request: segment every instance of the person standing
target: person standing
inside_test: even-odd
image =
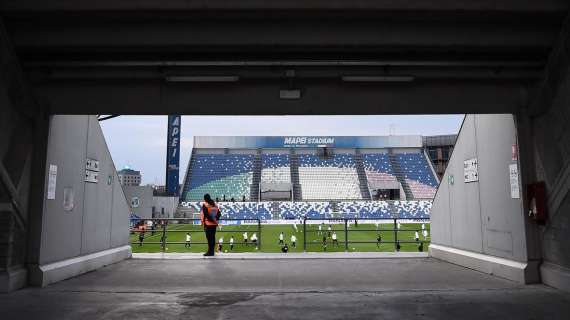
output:
[[[244,231],[243,236],[244,245],[247,246],[248,242],[248,234],[249,233],[245,232]]]
[[[139,232],[139,246],[142,246],[144,239],[144,233],[145,233],[144,229],[141,229]]]
[[[215,237],[216,229],[218,225],[218,221],[221,215],[220,211],[216,203],[214,202],[209,194],[205,194],[201,212],[201,222],[204,228],[208,245],[208,251],[203,256],[213,256],[215,248]]]
[[[332,227],[333,226],[329,225],[327,231],[327,236],[330,237],[331,237]]]
[[[377,241],[376,245],[377,243],[377,248],[379,248],[382,240],[380,232],[377,236]]]
[[[338,247],[338,243],[337,236],[336,232],[333,232],[332,234],[332,238],[333,248],[334,246]]]
[[[186,239],[185,248],[188,247],[186,248],[191,248],[191,234],[188,232],[186,235]]]
[[[296,248],[296,241],[297,239],[295,235],[293,234],[291,237],[291,243],[293,248]]]
[[[234,239],[233,234],[230,238],[229,242],[230,244],[230,251],[233,251],[234,243]]]
[[[220,237],[218,243],[218,252],[220,252],[221,253],[223,249],[223,241],[224,243],[223,237]]]
[[[257,250],[258,248],[257,241],[257,237],[256,233],[253,233],[250,240],[251,240],[252,244],[255,245],[255,249]]]
[[[283,232],[280,232],[279,237],[279,245],[283,245],[284,243],[284,236]]]
[[[425,240],[427,240],[428,234],[428,232],[425,228],[422,232],[424,239]]]
[[[415,232],[415,241],[418,242],[419,240],[419,234],[417,230]]]

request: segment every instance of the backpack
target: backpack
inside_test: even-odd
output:
[[[213,212],[210,212],[215,210],[209,210],[207,206],[204,205],[204,211],[208,214],[205,214],[205,216],[208,220],[217,222],[221,217],[221,211],[219,207],[215,207],[217,208],[217,213],[216,211],[215,216]]]

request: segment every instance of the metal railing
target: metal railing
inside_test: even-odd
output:
[[[161,235],[160,241],[151,241],[139,240],[140,245],[145,244],[161,244],[161,252],[165,252],[168,244],[186,244],[186,241],[167,241],[167,233],[173,232],[176,233],[202,233],[204,232],[203,228],[172,228],[172,226],[183,226],[185,225],[200,226],[200,219],[194,218],[170,218],[164,219],[154,218],[152,219],[141,219],[144,223],[141,225],[146,226],[146,221],[152,221],[154,228],[140,228],[140,226],[130,228],[130,234],[141,234],[151,233],[151,237],[156,233],[160,233]],[[222,218],[219,221],[222,228],[217,230],[216,233],[220,233],[229,232],[233,233],[252,232],[251,229],[238,229],[224,230],[223,226],[242,225],[242,224],[224,224],[224,222],[235,221],[244,222],[243,225],[253,225],[258,226],[253,231],[257,233],[257,247],[261,250],[262,236],[261,219],[240,219]],[[208,242],[198,241],[192,241],[191,245],[208,245]],[[241,242],[235,242],[236,245],[247,245],[247,243],[243,241]],[[135,245],[136,243],[131,242],[131,245]]]
[[[421,248],[430,241],[421,236],[422,229],[410,228],[407,223],[398,224],[402,221],[417,223],[429,223],[430,218],[358,218],[340,217],[336,218],[304,218],[302,222],[303,236],[303,251],[307,251],[308,245],[318,245],[320,242],[308,243],[308,234],[317,233],[327,234],[327,243],[322,247],[326,248],[329,243],[334,244],[330,238],[328,225],[342,226],[342,230],[332,228],[331,232],[342,231],[344,236],[341,242],[337,240],[336,244],[343,243],[345,251],[349,251],[349,244],[394,244],[394,251],[400,251],[401,244],[421,244]],[[132,240],[130,245],[137,245],[159,244],[162,252],[166,251],[167,245],[171,244],[178,245],[184,245],[187,241],[168,241],[167,233],[203,233],[204,231],[200,224],[200,219],[194,218],[170,218],[164,219],[155,218],[151,219],[140,219],[145,227],[136,226],[130,228],[130,234],[149,234],[153,237],[157,234],[161,236],[159,241],[151,241],[143,239],[138,241]],[[221,218],[220,223],[221,227],[215,233],[230,233],[255,232],[257,236],[257,247],[260,251],[262,247],[262,219],[239,219]],[[393,233],[393,239],[371,240],[350,240],[350,235],[360,232],[374,232],[379,235]],[[399,240],[399,233],[414,233],[419,232],[418,240]],[[364,223],[368,227],[373,220],[378,222],[376,229],[364,228],[357,228],[358,223]],[[319,221],[325,227],[320,230],[307,227],[312,225],[317,226]],[[206,241],[192,241],[190,245],[208,245]],[[235,241],[233,245],[251,245],[251,242]],[[223,228],[234,226],[246,226],[246,225],[254,228]],[[153,228],[146,227],[148,221],[152,221]],[[352,222],[356,228],[348,227]],[[409,239],[412,237],[404,237]]]
[[[394,244],[395,251],[400,251],[400,245],[410,243],[419,244],[421,243],[423,249],[423,243],[429,243],[424,237],[423,241],[420,235],[417,241],[403,240],[398,240],[398,233],[401,232],[419,232],[424,231],[416,228],[407,228],[405,224],[401,225],[404,227],[399,227],[398,222],[401,221],[416,221],[420,223],[430,222],[430,218],[415,218],[411,219],[391,218],[345,218],[305,218],[303,221],[303,231],[304,235],[303,240],[303,245],[304,251],[307,251],[307,233],[317,232],[328,233],[329,231],[324,229],[318,230],[307,230],[307,222],[329,221],[337,224],[340,222],[344,226],[343,230],[344,234],[344,245],[345,251],[349,251],[349,244]],[[349,240],[349,233],[368,232],[373,232],[380,234],[388,232],[393,232],[393,240],[375,240],[373,241]],[[349,222],[351,222],[354,221],[356,226],[361,221],[378,221],[385,222],[378,224],[378,229],[369,229],[349,228]],[[391,228],[381,227],[381,226],[391,225]],[[387,221],[393,222],[389,224],[385,223]]]

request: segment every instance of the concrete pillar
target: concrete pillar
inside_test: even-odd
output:
[[[0,180],[0,292],[8,292],[27,285],[27,244],[28,236],[33,232],[40,232],[31,225],[37,225],[36,217],[41,216],[41,203],[38,207],[37,202],[43,189],[43,183],[38,184],[38,178],[43,176],[42,165],[45,161],[45,153],[42,148],[47,138],[43,129],[48,125],[42,109],[36,101],[32,91],[26,82],[5,30],[0,19]],[[33,206],[30,199],[36,199]],[[36,191],[37,199],[32,193]]]

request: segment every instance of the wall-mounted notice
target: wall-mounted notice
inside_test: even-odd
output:
[[[478,162],[477,158],[472,158],[474,159],[469,159],[464,161],[464,182],[469,183],[478,181],[479,176],[478,173]]]
[[[57,165],[54,165],[50,164],[49,169],[48,178],[47,199],[50,200],[54,200],[55,198],[56,189],[57,171]]]
[[[519,199],[520,198],[520,194],[519,177],[518,168],[517,164],[510,164],[509,167],[510,184],[511,190],[511,198],[515,199]]]
[[[63,207],[65,211],[72,211],[74,207],[74,192],[73,188],[67,187],[65,189],[64,187],[63,203]]]
[[[93,183],[97,183],[98,181],[98,172],[87,170],[85,170],[85,182]]]
[[[99,166],[99,162],[98,160],[86,158],[85,173],[85,182],[93,183],[97,183],[98,181],[98,175],[100,170]]]
[[[131,200],[131,207],[136,208],[140,206],[140,202],[141,202],[139,197],[132,197]]]
[[[100,171],[99,166],[99,161],[94,159],[91,159],[87,158],[86,161],[86,170],[97,171],[97,172]]]

